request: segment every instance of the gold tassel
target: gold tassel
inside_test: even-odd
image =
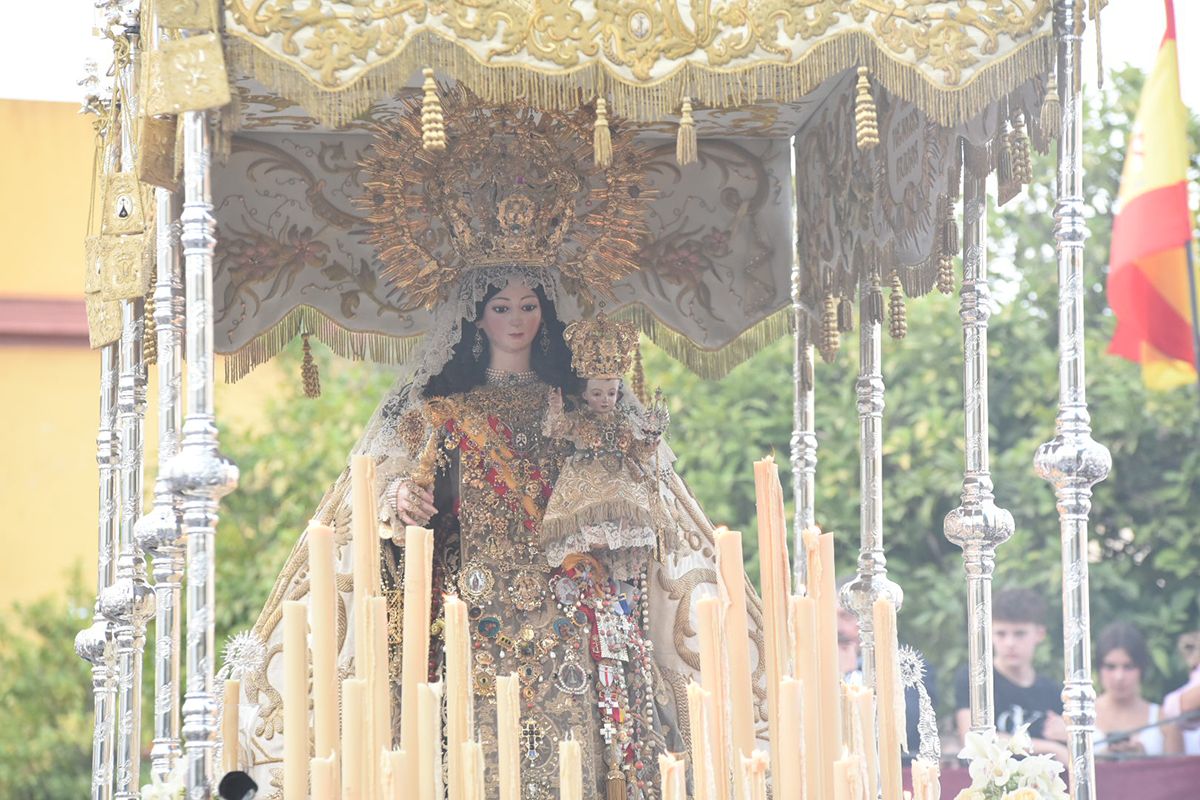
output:
[[[890,280],[890,293],[888,306],[889,316],[889,335],[894,339],[902,339],[906,336],[907,330],[906,309],[900,277],[898,271],[893,271]]]
[[[999,135],[993,141],[994,146],[999,148],[996,168],[997,172],[997,180],[999,184],[1010,184],[1014,181],[1013,172],[1013,157],[1011,147],[1011,130],[1007,118]]]
[[[863,150],[871,148],[879,144],[879,137],[876,108],[870,90],[867,67],[859,67],[856,88],[855,110],[856,138],[858,148]]]
[[[1025,124],[1024,113],[1018,112],[1008,139],[1012,163],[1012,176],[1015,181],[1026,186],[1032,182],[1032,170],[1030,142]]]
[[[146,366],[157,364],[158,351],[157,346],[156,323],[154,316],[154,299],[152,293],[145,296],[143,311],[143,361]]]
[[[1049,139],[1059,139],[1061,130],[1061,105],[1057,87],[1057,78],[1053,71],[1050,75],[1045,96],[1040,110],[1039,125],[1043,136]]]
[[[860,314],[865,322],[876,323],[882,323],[884,316],[884,308],[882,291],[880,283],[880,277],[877,271],[872,271],[868,292],[861,302]]]
[[[633,389],[636,397],[643,406],[647,406],[647,397],[645,389],[645,380],[642,356],[640,342],[635,349],[634,356]]]
[[[960,241],[958,228],[954,211],[954,203],[948,198],[945,205],[942,232],[942,251],[948,254],[955,255],[960,251]]]
[[[304,393],[307,398],[313,399],[320,396],[320,383],[318,367],[313,358],[310,345],[308,333],[303,333],[302,338],[302,345],[303,355],[301,369],[301,374]]]
[[[682,103],[681,114],[677,137],[677,146],[676,150],[677,164],[683,166],[696,162],[698,158],[698,146],[692,105],[689,97],[684,96]]]
[[[853,313],[852,301],[848,297],[843,297],[838,301],[837,314],[837,326],[840,333],[847,333],[854,330]]]
[[[955,286],[954,261],[952,254],[944,252],[939,255],[938,260],[936,282],[936,286],[939,292],[945,295],[949,295],[953,294]]]
[[[610,770],[607,776],[606,787],[606,800],[627,800],[626,780],[624,775],[618,767],[614,765]]]
[[[612,164],[612,153],[611,134],[608,123],[606,101],[604,97],[598,96],[596,100],[593,138],[594,162],[598,167],[606,168]]]
[[[831,293],[827,294],[823,301],[822,321],[818,349],[823,360],[827,363],[834,363],[837,353],[840,346],[840,333],[838,327],[837,303]]]
[[[1101,13],[1110,0],[1092,0],[1088,3],[1089,9],[1089,14],[1094,24],[1096,47],[1096,59],[1097,89],[1102,89],[1104,85],[1105,74],[1102,50],[1101,17]]]
[[[443,151],[446,147],[445,125],[442,106],[437,93],[437,86],[432,68],[423,68],[424,79],[423,86],[424,93],[422,103],[422,134],[423,148],[428,151]]]

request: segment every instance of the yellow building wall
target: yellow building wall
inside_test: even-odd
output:
[[[86,347],[0,343],[0,421],[0,520],[0,614],[13,603],[63,591],[71,568],[79,566],[89,592],[95,581],[98,494],[95,443],[98,424],[99,354]],[[86,232],[93,153],[91,119],[80,116],[72,104],[0,100],[0,293],[0,297],[82,298],[83,238]],[[281,376],[267,365],[234,386],[217,386],[218,424],[251,424],[260,421],[264,399],[277,388]],[[147,454],[155,454],[153,367],[148,401]],[[147,469],[147,492],[152,491],[153,469]]]
[[[82,296],[83,242],[87,227],[94,145],[91,117],[82,116],[74,104],[10,100],[0,101],[0,246],[5,265],[0,276],[0,295]]]

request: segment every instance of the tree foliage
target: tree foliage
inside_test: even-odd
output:
[[[91,599],[86,597],[79,574],[73,575],[69,593],[50,596],[32,603],[16,605],[0,618],[0,720],[0,798],[81,798],[89,795],[92,751],[91,666],[72,653],[75,633],[91,624]]]

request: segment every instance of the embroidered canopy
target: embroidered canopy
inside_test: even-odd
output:
[[[223,25],[206,50],[184,47],[214,14],[205,0],[163,0],[147,6],[150,24],[182,33],[150,55],[143,73],[152,114],[220,106],[227,160],[213,174],[218,223],[215,348],[226,357],[226,377],[235,380],[305,332],[345,356],[398,364],[412,352],[429,319],[383,278],[357,198],[361,193],[359,160],[370,145],[372,124],[400,112],[421,90],[421,70],[432,67],[442,91],[458,82],[492,105],[522,102],[548,111],[574,111],[605,98],[614,124],[631,129],[652,154],[644,183],[656,193],[638,259],[642,270],[618,283],[611,311],[635,319],[649,337],[702,375],[717,378],[789,329],[793,259],[800,263],[799,301],[814,331],[827,298],[855,299],[861,275],[897,281],[910,296],[926,293],[954,247],[952,206],[962,141],[970,157],[997,167],[1015,133],[1045,145],[1039,118],[1052,58],[1050,0],[997,0],[989,3],[840,0],[537,2],[506,0],[428,3],[403,0],[224,0]],[[143,181],[170,183],[173,142],[152,117],[143,125],[139,161]],[[686,98],[697,136],[697,163],[678,165],[675,138]],[[864,99],[869,106],[868,142],[862,142]],[[1019,185],[1005,169],[1002,196]]]

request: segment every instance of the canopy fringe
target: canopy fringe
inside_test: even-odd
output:
[[[528,102],[540,108],[574,110],[600,93],[608,97],[610,113],[639,122],[658,121],[674,115],[683,96],[705,106],[732,107],[764,102],[797,102],[830,76],[858,67],[868,68],[873,79],[893,95],[913,103],[937,124],[950,127],[973,118],[998,96],[1006,95],[1033,77],[1047,74],[1054,62],[1054,40],[1051,32],[1037,34],[1006,55],[986,65],[962,85],[943,86],[913,65],[882,50],[872,35],[850,30],[817,43],[795,63],[761,63],[739,68],[712,68],[686,63],[670,75],[652,82],[631,82],[597,63],[558,73],[541,72],[521,65],[485,64],[463,46],[431,31],[420,32],[405,48],[344,84],[333,88],[320,83],[288,56],[266,49],[262,43],[238,31],[226,31],[226,55],[232,67],[310,111],[324,125],[343,127],[378,101],[398,93],[421,68],[432,67],[461,81],[488,103]]]
[[[654,344],[704,380],[719,380],[739,365],[775,341],[791,331],[792,309],[790,305],[773,313],[740,334],[726,345],[716,350],[703,349],[679,332],[662,323],[643,306],[635,305],[623,308],[611,316],[633,321]]]
[[[223,354],[225,379],[226,383],[235,383],[280,353],[296,338],[305,334],[315,337],[336,354],[349,360],[391,364],[403,364],[410,358],[421,340],[421,335],[402,337],[372,332],[357,332],[346,329],[320,311],[309,306],[300,306],[292,310],[268,330],[234,352]]]

